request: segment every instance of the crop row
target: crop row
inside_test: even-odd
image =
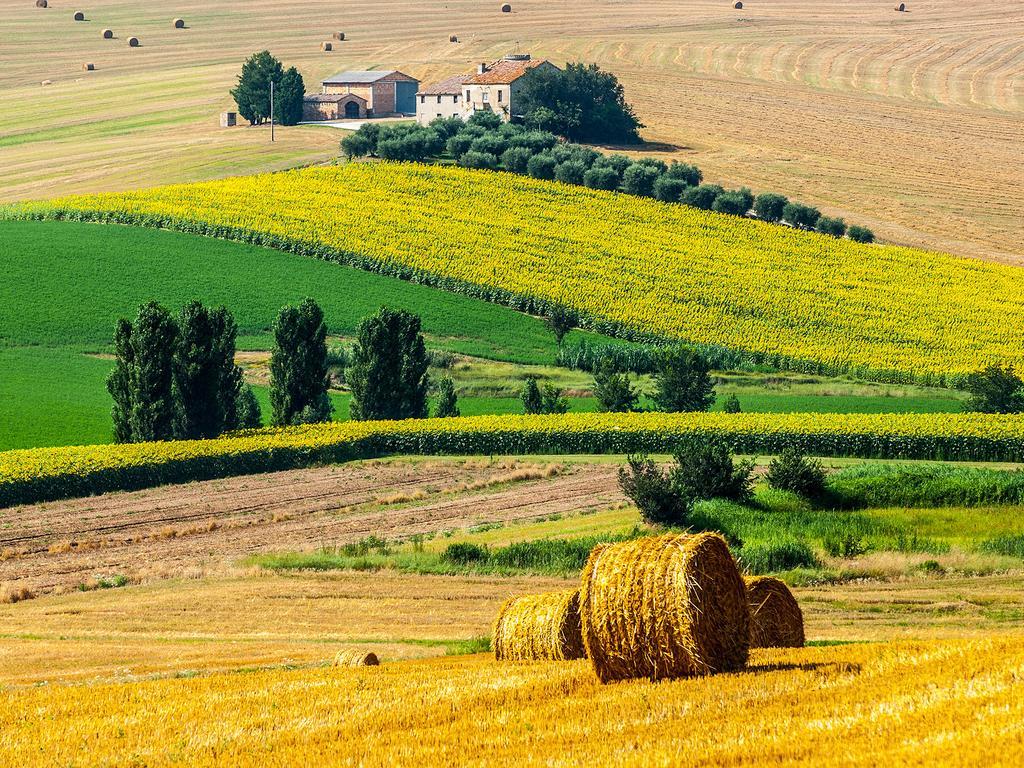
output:
[[[904,248],[861,244],[657,201],[499,173],[442,167],[382,163],[320,168],[123,193],[68,198],[10,208],[2,215],[116,222],[168,228],[260,244],[332,260],[539,313],[559,304],[575,310],[590,328],[635,339],[678,339],[710,349],[728,350],[750,362],[812,373],[849,374],[891,381],[946,384],[989,363],[1024,363],[1024,348],[1017,330],[1024,325],[1024,275],[1014,268]]]
[[[557,453],[571,454],[669,452],[683,435],[721,436],[737,453],[774,454],[791,445],[814,455],[959,460],[1024,461],[1024,417],[965,414],[844,415],[800,414],[647,413],[643,414],[572,414],[548,416],[486,416],[458,419],[411,420],[396,422],[345,422],[239,433],[218,439],[24,450],[0,453],[0,506],[150,487],[158,485],[296,468],[390,454],[479,455]]]

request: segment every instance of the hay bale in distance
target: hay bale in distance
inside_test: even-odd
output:
[[[581,631],[578,589],[558,592],[510,598],[502,607],[494,624],[492,644],[496,659],[500,661],[545,660],[569,660],[583,658],[585,653]]]
[[[185,29],[185,23],[184,19],[180,18],[173,19],[173,29]]]
[[[734,4],[734,9],[738,10],[742,10],[743,8],[743,3],[741,0],[737,0]]]
[[[906,7],[905,3],[901,3],[894,9],[898,12],[904,12],[906,11]]]
[[[454,35],[451,35],[449,39],[450,43],[458,43],[459,41],[458,36]]]
[[[48,7],[48,0],[36,0],[35,5],[38,8],[42,8],[44,9]]]
[[[112,39],[114,35],[112,29],[104,29],[102,32],[102,39]]]
[[[333,44],[330,42],[323,42],[321,46],[321,50],[325,52],[329,52],[333,50]]]
[[[750,624],[750,648],[793,647],[803,647],[805,643],[804,625],[802,612],[794,596],[785,583],[775,577],[760,576],[745,578],[746,592],[751,617]]]
[[[334,33],[333,38],[338,41],[345,41],[346,37],[345,33],[340,31]]]
[[[83,66],[83,70],[88,71],[93,71],[95,70],[95,66],[93,63],[89,62],[90,63],[84,63]]]
[[[355,650],[341,650],[336,655],[333,662],[333,666],[344,667],[378,666],[380,662],[375,653]]]
[[[74,21],[85,21],[85,14],[80,11],[76,11],[73,16]]]
[[[501,12],[504,13],[510,13],[512,12],[512,8],[511,4],[507,3],[506,3],[501,6]]]
[[[49,79],[44,79],[46,80],[41,81],[41,86],[48,86],[53,84],[53,81]]]
[[[724,539],[718,534],[704,533],[696,535],[672,534],[607,545],[593,549],[582,575],[580,608],[585,649],[601,682],[635,678],[657,680],[733,671],[743,667],[748,659],[750,618],[743,579]]]
[[[128,39],[128,43],[129,47],[139,47],[140,43],[139,39],[133,36]]]

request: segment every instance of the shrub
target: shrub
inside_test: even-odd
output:
[[[495,131],[499,129],[504,122],[500,116],[495,113],[481,110],[473,113],[467,121],[467,125],[480,127],[487,131]]]
[[[716,199],[725,192],[723,188],[717,185],[703,184],[696,187],[691,187],[686,190],[681,197],[681,202],[687,205],[704,210],[711,210]]]
[[[820,212],[815,208],[802,204],[793,202],[789,202],[784,206],[783,213],[783,219],[790,224],[795,227],[803,229],[813,229],[817,222],[820,216]]]
[[[741,413],[742,410],[740,402],[736,394],[731,394],[723,403],[723,412],[733,414]]]
[[[446,141],[464,129],[465,123],[460,117],[454,116],[449,117],[440,117],[436,118],[430,122],[429,128],[439,135],[445,141]],[[364,124],[361,128],[366,126],[368,124]]]
[[[1015,372],[1013,366],[990,365],[983,370],[969,376],[965,387],[972,397],[965,403],[964,410],[970,412],[1006,414],[1021,413],[1024,409],[1024,382]]]
[[[251,386],[245,384],[240,391],[236,404],[237,413],[236,418],[237,428],[242,430],[258,428],[262,426],[262,416],[259,404]]]
[[[466,168],[493,170],[497,168],[498,162],[496,156],[492,154],[470,150],[461,156],[458,160],[459,165]]]
[[[847,559],[859,557],[867,553],[870,547],[861,535],[853,532],[846,532],[827,535],[823,541],[823,546],[828,556]]]
[[[656,180],[653,189],[653,196],[657,199],[664,202],[679,202],[688,185],[684,180],[663,175]]]
[[[457,159],[462,157],[470,148],[477,137],[467,132],[463,132],[450,137],[446,143],[446,152],[453,158]]]
[[[869,244],[875,242],[875,236],[872,230],[862,226],[856,225],[851,225],[847,231],[847,236],[855,242]]]
[[[443,377],[438,381],[437,390],[437,403],[435,409],[434,418],[440,418],[459,417],[461,414],[457,404],[457,398],[454,383],[450,377]]]
[[[816,568],[820,564],[806,541],[794,538],[786,538],[777,540],[758,542],[754,544],[744,544],[737,557],[745,569],[754,574],[776,573],[797,568]]]
[[[578,326],[579,319],[575,312],[566,308],[562,305],[554,305],[545,319],[545,323],[555,336],[556,344],[560,347],[565,337],[570,331]]]
[[[787,448],[770,463],[766,479],[770,487],[780,490],[792,492],[809,499],[821,498],[825,490],[826,473],[820,462],[808,458],[795,448]]]
[[[584,147],[577,144],[563,143],[554,146],[551,151],[552,155],[558,163],[571,162],[577,162],[583,165],[585,169],[589,169],[600,156],[598,152],[588,147]]]
[[[666,171],[666,175],[670,178],[680,180],[686,183],[687,186],[698,186],[703,180],[702,172],[696,166],[676,161],[673,161]]]
[[[654,525],[683,526],[688,518],[692,504],[690,498],[682,493],[670,477],[664,472],[647,456],[628,456],[627,465],[619,469],[619,485],[625,495],[636,505],[645,521]]]
[[[662,173],[656,168],[644,163],[633,163],[623,174],[623,190],[629,194],[652,198],[655,184]]]
[[[815,226],[815,230],[820,233],[837,238],[842,238],[846,232],[846,225],[843,219],[823,216],[819,216]]]
[[[534,155],[533,151],[526,147],[511,147],[501,154],[500,161],[502,166],[505,170],[522,175],[526,174],[529,161]]]
[[[377,137],[381,125],[373,124],[364,124],[359,130],[343,138],[340,143],[341,150],[349,159],[376,154]]]
[[[583,185],[585,175],[587,171],[587,167],[582,162],[574,160],[563,162],[556,166],[555,175],[555,179],[563,183],[575,185]]]
[[[508,147],[507,141],[495,133],[490,133],[474,139],[469,148],[470,151],[486,153],[497,157],[503,153]]]
[[[608,167],[599,167],[595,166],[586,171],[583,182],[586,187],[593,189],[612,191],[617,190],[620,184],[620,178],[615,169]]]
[[[508,141],[510,147],[519,147],[529,149],[531,153],[536,154],[552,148],[558,143],[558,138],[553,133],[542,131],[533,130],[523,132],[509,138]]]
[[[459,566],[463,566],[486,563],[490,557],[489,552],[486,547],[471,543],[454,543],[447,546],[440,556],[444,562]]]
[[[659,410],[670,412],[708,411],[714,402],[714,384],[709,372],[708,362],[694,350],[683,347],[674,347],[662,350],[659,357],[658,370],[653,379],[656,387],[653,399]]]
[[[544,180],[554,180],[556,163],[554,158],[548,153],[536,155],[529,160],[527,166],[527,172],[532,178]]]
[[[753,197],[749,190],[743,189],[725,192],[717,197],[712,205],[712,210],[722,213],[739,216],[745,216],[749,211],[753,203]]]
[[[595,375],[594,394],[598,401],[600,412],[630,412],[637,410],[638,394],[631,386],[628,374],[614,372],[610,366],[603,366]]]
[[[536,378],[531,376],[526,379],[521,395],[521,400],[523,404],[525,414],[541,414],[543,411],[543,398],[538,384]]]
[[[688,437],[681,440],[674,454],[676,465],[672,472],[672,480],[676,487],[690,499],[697,500],[721,498],[743,503],[749,502],[753,497],[753,460],[747,460],[735,465],[727,444],[718,439]]]
[[[597,168],[610,168],[614,170],[620,179],[626,170],[633,164],[633,160],[627,156],[620,154],[612,154],[608,155],[600,155],[591,166]]]
[[[784,210],[789,201],[785,196],[773,193],[762,193],[756,197],[754,204],[754,211],[758,218],[763,221],[774,223],[781,221],[784,215]]]

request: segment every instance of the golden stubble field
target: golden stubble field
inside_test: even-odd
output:
[[[462,71],[517,47],[560,62],[575,59],[597,62],[618,73],[654,141],[666,143],[664,155],[699,162],[710,181],[777,190],[872,227],[890,241],[1015,262],[1024,254],[1020,212],[1024,197],[1019,138],[1024,122],[1024,6],[995,0],[915,2],[904,15],[882,0],[823,3],[807,0],[750,0],[740,12],[721,0],[518,0],[511,15],[489,0],[336,3],[324,0],[209,3],[181,0],[168,7],[118,0],[90,2],[86,22],[72,22],[73,7],[60,0],[43,12],[26,0],[5,0],[0,21],[0,147],[5,157],[0,199],[40,198],[67,192],[107,190],[214,177],[326,160],[334,155],[338,133],[318,126],[283,130],[274,146],[263,129],[218,129],[217,114],[232,105],[227,92],[245,55],[265,47],[301,70],[311,91],[321,77],[346,68],[395,67],[426,80]],[[338,29],[349,37],[334,53],[321,53],[318,46]],[[187,30],[172,30],[174,16],[186,18]],[[125,40],[134,33],[143,46],[130,51]],[[114,29],[116,40],[101,40],[104,27]],[[80,70],[86,60],[97,64],[95,73]]]

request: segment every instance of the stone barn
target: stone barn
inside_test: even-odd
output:
[[[364,117],[381,117],[411,115],[416,115],[416,94],[419,88],[419,81],[398,71],[348,71],[340,73],[322,81],[322,96],[332,96],[345,95],[355,96],[362,100],[365,111]],[[341,105],[343,111],[355,110],[346,103]]]
[[[317,94],[305,96],[303,107],[303,121],[325,121],[363,119],[367,117],[367,100],[355,94]]]

